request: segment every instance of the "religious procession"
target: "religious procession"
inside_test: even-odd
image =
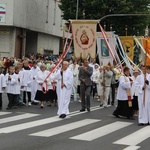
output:
[[[2,93],[7,93],[8,101],[7,110],[13,109],[18,107],[22,107],[26,105],[39,105],[42,110],[46,105],[50,106],[53,104],[58,107],[57,115],[61,118],[65,118],[69,113],[69,106],[71,99],[76,102],[80,102],[81,104],[80,113],[85,111],[90,112],[92,98],[97,100],[99,107],[107,108],[109,105],[116,106],[116,108],[112,114],[118,118],[123,117],[131,120],[138,116],[139,125],[146,125],[150,123],[149,97],[150,89],[150,68],[146,66],[149,61],[149,55],[144,48],[144,44],[142,45],[137,37],[132,37],[136,43],[136,46],[141,48],[142,54],[140,62],[137,66],[131,58],[133,53],[130,45],[128,45],[127,37],[125,38],[116,36],[113,32],[107,34],[97,20],[83,21],[71,20],[72,34],[70,33],[71,27],[69,26],[62,55],[55,57],[49,57],[38,54],[39,55],[33,55],[19,59],[12,57],[9,58],[3,57],[0,62],[1,81],[0,92],[0,110],[3,106]],[[74,45],[74,55],[69,59],[66,57],[73,41]],[[97,22],[101,31],[102,32],[96,32]],[[148,38],[141,39],[145,42],[149,39]],[[119,50],[120,54],[117,53],[116,46]],[[97,52],[96,49],[96,42],[97,44]],[[121,44],[121,38],[123,42]]]

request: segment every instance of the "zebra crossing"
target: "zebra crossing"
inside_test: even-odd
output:
[[[111,134],[113,134],[131,126],[135,126],[136,125],[132,122],[128,122],[123,120],[117,120],[108,124],[104,125],[100,125],[100,123],[104,121],[101,119],[94,119],[84,118],[84,119],[65,124],[56,126],[56,127],[49,128],[39,131],[31,133],[30,133],[26,136],[33,137],[38,137],[43,138],[41,137],[47,138],[69,132],[73,132],[74,130],[78,130],[87,126],[91,127],[89,131],[84,131],[79,134],[74,133],[74,135],[70,137],[68,137],[68,140],[82,141],[86,142],[91,142],[95,140],[100,139]],[[40,114],[28,113],[15,114],[15,115],[10,112],[0,112],[0,116],[4,116],[4,117],[0,119],[0,135],[1,134],[6,133],[4,134],[9,134],[14,132],[18,132],[23,130],[32,129],[33,127],[37,127],[47,125],[49,124],[63,121],[64,122],[69,119],[75,116],[80,115],[81,115],[88,112],[83,112],[75,111],[70,114],[67,118],[63,120],[61,119],[57,116],[40,119],[36,118],[41,115]],[[130,133],[125,136],[120,138],[112,143],[112,144],[116,145],[120,145],[127,146],[124,150],[136,150],[142,147],[138,146],[150,137],[150,126],[146,126],[137,129],[131,133]],[[99,107],[93,107],[90,111],[94,111],[102,108]],[[15,122],[16,120],[17,124],[10,125],[7,123],[14,122]],[[28,121],[29,118],[35,118],[35,120],[33,121]],[[23,123],[18,123],[18,122],[22,120],[23,120],[27,121]],[[1,125],[6,124],[6,126],[1,126]],[[93,124],[95,128],[92,128]]]

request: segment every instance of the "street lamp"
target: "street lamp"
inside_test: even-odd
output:
[[[77,0],[76,11],[76,21],[78,18],[78,12],[79,4],[79,0]]]
[[[127,31],[128,29],[126,24],[125,29],[125,34],[127,37]]]

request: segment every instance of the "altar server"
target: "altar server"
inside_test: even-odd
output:
[[[31,85],[33,77],[32,76],[32,72],[29,66],[29,64],[28,60],[24,60],[23,65],[22,80],[22,81],[21,85],[22,83],[21,87],[23,92],[23,101],[26,105],[26,93],[28,97],[28,105],[31,106]]]
[[[31,98],[32,104],[37,104],[38,102],[39,101],[35,100],[35,95],[37,91],[38,83],[36,81],[37,74],[40,70],[41,69],[37,66],[37,62],[35,60],[33,63],[33,67],[31,69],[32,75],[33,79],[32,77],[31,88]]]

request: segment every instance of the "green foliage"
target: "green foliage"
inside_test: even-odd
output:
[[[150,14],[150,7],[147,6],[150,5],[150,0],[79,0],[79,7],[78,5],[79,10],[78,15],[78,19],[99,19],[104,16],[110,14]],[[138,17],[133,16],[135,17],[110,17],[103,20],[102,20],[101,24],[103,27],[105,23],[106,25],[106,30],[110,31],[110,27],[112,27],[112,30],[116,31],[116,34],[121,35],[126,35],[124,34],[133,35],[144,35],[144,30],[146,26],[150,24],[150,16]],[[61,4],[59,6],[63,13],[63,17],[65,20],[72,19],[76,19],[76,12],[77,0],[61,0]],[[127,31],[124,31],[126,27]]]

